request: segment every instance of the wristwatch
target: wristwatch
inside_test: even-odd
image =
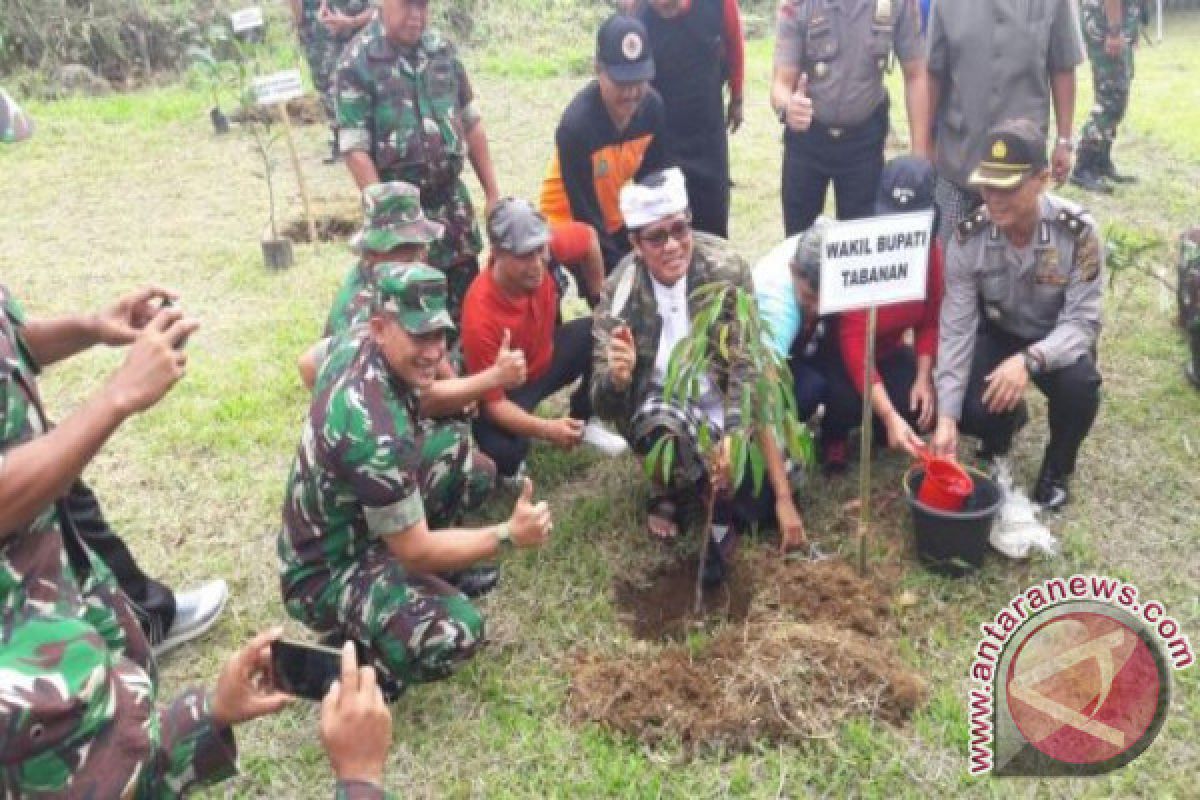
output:
[[[498,528],[496,533],[499,544],[502,546],[512,547],[513,543],[511,529],[508,522],[504,521]]]
[[[780,124],[787,125],[787,109],[785,105],[783,108],[776,109],[776,113],[778,120]]]
[[[1074,151],[1076,146],[1074,140],[1068,136],[1058,136],[1056,144],[1059,146],[1065,146],[1069,151]]]
[[[1038,357],[1028,350],[1022,352],[1024,363],[1028,372],[1032,376],[1036,376],[1042,371],[1042,364]]]

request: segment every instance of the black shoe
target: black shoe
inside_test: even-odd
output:
[[[721,555],[719,546],[713,542],[709,542],[707,553],[703,566],[701,578],[703,589],[710,590],[719,586],[725,581],[727,570],[725,562]]]
[[[443,576],[446,581],[458,589],[469,598],[477,598],[491,591],[497,586],[499,579],[499,567],[489,566],[474,567]]]
[[[1077,167],[1070,176],[1071,183],[1087,191],[1110,195],[1114,193],[1114,189],[1103,176],[1089,168],[1081,168]]]
[[[1045,510],[1056,511],[1065,506],[1069,502],[1068,476],[1059,472],[1056,468],[1043,462],[1043,464],[1033,490],[1032,499]]]
[[[1101,168],[1099,171],[1102,176],[1115,183],[1122,184],[1133,184],[1138,182],[1138,178],[1131,174],[1119,172],[1110,157],[1104,157],[1099,164]]]

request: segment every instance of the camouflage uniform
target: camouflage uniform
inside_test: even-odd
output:
[[[432,243],[427,262],[447,274],[450,314],[457,323],[461,317],[462,298],[478,270],[477,257],[483,245],[467,189],[459,177],[467,157],[466,135],[480,120],[467,74],[452,45],[434,32],[427,30],[410,56],[388,41],[377,18],[346,48],[337,71],[335,92],[341,152],[359,151],[369,153],[382,181],[403,180],[418,186],[425,215],[445,228],[442,238]]]
[[[428,433],[417,425],[417,394],[391,374],[382,352],[361,326],[335,338],[318,375],[312,403],[289,479],[278,546],[283,594],[288,613],[318,631],[339,633],[363,644],[375,666],[402,686],[442,678],[476,651],[483,633],[483,619],[466,597],[437,577],[407,573],[381,537],[404,531],[427,517],[433,529],[451,522],[461,510],[480,506],[494,483],[494,466],[476,459],[465,423],[445,423]],[[439,325],[450,325],[445,309],[445,284],[439,273],[423,265],[398,265],[378,275],[376,305],[386,296],[399,296],[395,276],[410,272],[423,282],[440,287],[438,297],[425,297],[426,308],[441,307]]]
[[[365,220],[363,229],[350,243],[351,248],[361,256],[371,253],[385,253],[405,244],[427,245],[441,236],[443,226],[424,218],[418,189],[407,183],[398,181],[374,184],[362,190]],[[353,326],[366,321],[374,293],[373,276],[374,268],[364,260],[360,260],[347,274],[333,302],[323,336],[328,337],[343,332]]]
[[[709,489],[707,466],[700,451],[699,426],[707,423],[715,442],[724,430],[738,429],[741,416],[741,384],[749,364],[736,363],[717,370],[731,382],[720,387],[729,394],[728,411],[722,428],[714,431],[696,407],[684,408],[664,400],[661,387],[654,384],[653,373],[663,325],[649,271],[634,252],[625,257],[606,281],[605,292],[595,312],[592,393],[593,408],[597,414],[613,425],[629,442],[634,451],[645,458],[660,437],[669,436],[676,442],[674,465],[666,487],[653,487],[657,496],[687,503]],[[695,292],[707,284],[724,281],[753,293],[750,268],[724,239],[693,230],[693,254],[686,278],[689,319],[696,317]],[[752,497],[752,481],[745,481],[734,500],[719,494],[711,536],[723,558],[728,558],[736,538],[725,535],[736,518],[745,522],[766,518],[774,503],[767,484],[758,500]],[[631,329],[637,361],[627,390],[618,392],[612,384],[606,355],[612,330],[623,323]]]
[[[314,86],[318,92],[328,119],[335,120],[335,107],[333,93],[333,77],[343,50],[359,31],[341,35],[336,35],[328,30],[316,17],[322,0],[303,0],[300,36]],[[326,0],[326,4],[332,12],[354,17],[371,7],[371,0]]]
[[[1090,114],[1081,131],[1078,154],[1080,162],[1086,164],[1096,161],[1095,167],[1107,164],[1111,158],[1111,150],[1118,128],[1126,113],[1134,71],[1133,45],[1140,32],[1140,4],[1135,0],[1123,0],[1122,36],[1124,40],[1120,56],[1113,58],[1106,53],[1105,46],[1108,25],[1103,0],[1082,0],[1080,6],[1083,33],[1092,67],[1094,96],[1095,101]]]
[[[103,563],[82,543],[60,500],[41,511],[35,518],[0,541],[0,755],[0,795],[171,797],[194,785],[222,779],[233,773],[236,752],[231,731],[215,727],[207,693],[188,690],[163,712],[155,712],[156,676],[149,646],[124,595],[120,593]],[[44,434],[48,428],[35,381],[37,367],[20,337],[24,318],[15,300],[0,286],[0,463],[5,453]]]

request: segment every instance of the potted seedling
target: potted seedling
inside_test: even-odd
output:
[[[265,265],[271,269],[283,269],[293,265],[293,250],[291,240],[279,234],[276,216],[275,175],[278,162],[274,154],[274,149],[280,137],[278,131],[273,130],[269,118],[261,121],[249,116],[244,124],[251,137],[251,149],[260,160],[262,167],[261,171],[255,170],[254,174],[265,181],[269,200],[269,221],[263,232],[261,247]]]
[[[728,440],[729,491],[731,495],[749,478],[756,493],[762,490],[767,463],[758,439],[763,435],[774,436],[791,458],[807,466],[813,462],[814,450],[812,434],[798,418],[790,371],[785,361],[767,342],[765,327],[752,294],[725,280],[702,286],[692,293],[692,301],[698,310],[690,326],[689,334],[677,344],[669,359],[664,388],[664,400],[687,407],[697,402],[702,392],[702,378],[707,377],[712,389],[719,394],[725,419],[729,419],[735,401],[742,417],[740,427],[720,436],[706,419],[701,421],[698,433],[700,454],[708,466],[708,475],[715,476],[722,462],[723,438]],[[703,610],[703,570],[708,551],[717,493],[711,486],[704,499],[704,520],[702,549],[696,578],[694,614],[699,617]],[[676,440],[670,435],[660,438],[649,453],[644,466],[649,478],[659,475],[668,482],[676,455]],[[740,399],[730,388],[740,382]]]
[[[231,84],[234,77],[231,64],[220,60],[217,53],[221,44],[228,41],[228,34],[223,26],[213,24],[206,31],[204,44],[190,46],[186,52],[192,64],[204,78],[209,92],[212,105],[209,112],[209,117],[215,133],[219,135],[227,134],[230,130],[230,121],[221,108],[221,99],[222,91]]]

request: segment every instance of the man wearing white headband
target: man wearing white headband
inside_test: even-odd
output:
[[[774,503],[773,487],[791,505],[791,493],[785,469],[774,470],[759,499],[751,498],[752,484],[747,480],[735,498],[716,485],[728,483],[724,476],[711,477],[698,446],[700,425],[707,425],[715,440],[740,426],[740,386],[745,365],[729,364],[704,382],[699,400],[686,407],[664,400],[663,391],[669,357],[675,345],[688,334],[696,308],[690,296],[701,287],[721,280],[752,292],[749,267],[725,240],[692,229],[684,177],[677,167],[653,174],[621,190],[620,207],[633,249],[610,275],[594,321],[592,400],[594,412],[615,426],[643,458],[664,435],[675,440],[675,457],[670,480],[655,482],[649,498],[647,527],[652,536],[668,540],[679,533],[679,511],[684,499],[718,491],[704,580],[711,585],[723,580],[727,561],[735,542],[737,525],[756,520]],[[734,397],[726,418],[718,386]]]

